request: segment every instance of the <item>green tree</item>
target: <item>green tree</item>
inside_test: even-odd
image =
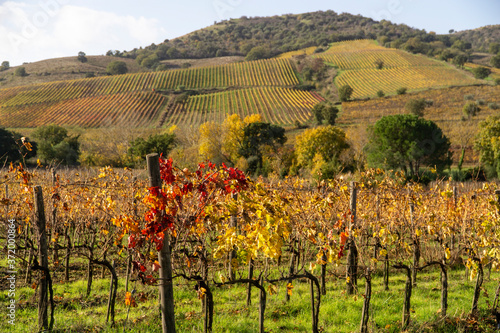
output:
[[[469,102],[466,103],[463,108],[463,113],[466,118],[466,119],[470,120],[473,117],[478,113],[481,111],[480,107],[474,102],[469,101]]]
[[[6,70],[10,68],[10,64],[9,61],[3,61],[0,67],[0,71]]]
[[[344,102],[350,100],[352,95],[354,91],[352,87],[349,85],[343,85],[343,86],[339,88],[338,93],[339,91],[339,97],[340,101]]]
[[[266,47],[262,46],[256,46],[251,49],[248,53],[245,58],[245,60],[250,61],[256,60],[265,59],[270,57],[270,53],[268,49]]]
[[[318,103],[313,107],[312,112],[318,125],[335,125],[335,122],[338,115],[339,110],[336,107],[329,103]]]
[[[9,162],[13,162],[17,160],[19,156],[18,155],[16,142],[12,133],[4,128],[0,128],[0,166],[3,166]]]
[[[457,54],[453,59],[453,64],[461,68],[463,68],[464,64],[468,61],[468,57],[466,55],[462,54]]]
[[[376,59],[374,63],[377,69],[383,69],[384,63],[381,59]]]
[[[496,42],[493,42],[489,44],[489,53],[494,54],[498,54],[500,51],[500,44]]]
[[[272,150],[276,150],[278,146],[282,146],[286,142],[285,129],[282,127],[268,123],[258,122],[253,122],[248,124],[244,127],[243,138],[239,152],[239,154],[247,159],[249,172],[257,172],[262,166],[263,147],[268,147]]]
[[[345,132],[337,127],[328,125],[313,129],[309,129],[297,136],[295,146],[295,152],[297,157],[297,161],[300,166],[311,170],[314,177],[319,172],[323,173],[321,178],[331,178],[346,165],[341,160],[341,154],[349,147]]]
[[[25,67],[24,67],[20,66],[22,67],[17,67],[14,72],[14,75],[19,77],[23,77],[28,75],[26,71]]]
[[[111,61],[107,66],[106,70],[108,74],[113,75],[119,75],[124,74],[128,72],[128,69],[126,63],[122,61]]]
[[[475,67],[477,68],[473,68],[472,73],[473,71],[474,76],[479,79],[484,79],[488,77],[491,73],[491,71],[489,68],[483,67]]]
[[[490,63],[493,67],[497,68],[500,68],[500,54],[494,56],[490,59]]]
[[[170,152],[176,145],[176,139],[174,134],[168,133],[161,134],[157,134],[151,135],[146,139],[139,137],[130,142],[130,146],[128,151],[128,155],[133,159],[134,163],[142,164],[148,154],[153,153],[163,154],[163,156],[167,156]]]
[[[85,52],[81,51],[78,53],[77,60],[80,61],[82,63],[86,63],[88,59],[87,58]]]
[[[489,177],[500,177],[500,116],[491,116],[479,123],[480,130],[475,143],[475,148],[480,154],[480,162],[486,170]]]
[[[367,155],[367,159],[369,167],[377,167],[385,169],[402,169],[408,177],[418,176],[420,167],[425,166],[437,167],[440,171],[451,164],[450,151],[449,153],[450,144],[449,139],[444,135],[442,131],[434,122],[409,114],[384,116],[369,128],[369,141],[365,148]]]
[[[380,99],[381,98],[385,96],[385,92],[384,94],[383,90],[379,90],[378,92],[377,90],[377,95]]]
[[[423,113],[426,107],[426,100],[424,98],[420,98],[416,99],[409,99],[405,105],[405,109],[410,113],[418,116],[421,117],[423,116]]]
[[[59,163],[67,165],[77,165],[80,152],[80,145],[78,140],[79,136],[69,136],[67,131],[65,128],[55,125],[48,125],[46,126],[38,127],[33,133],[33,138],[37,141],[38,149],[38,155],[43,159],[45,163],[50,162]]]
[[[407,90],[407,88],[405,87],[400,87],[402,88],[398,88],[396,91],[397,95],[402,95],[406,94]]]

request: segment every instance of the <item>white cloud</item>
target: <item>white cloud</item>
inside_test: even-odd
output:
[[[88,55],[97,54],[103,54],[110,49],[128,50],[135,47],[144,46],[162,41],[166,33],[157,20],[141,17],[123,16],[113,13],[65,4],[68,0],[43,0],[35,4],[8,1],[0,6],[0,61],[7,60],[13,65],[50,58],[75,55],[80,51],[85,51]]]

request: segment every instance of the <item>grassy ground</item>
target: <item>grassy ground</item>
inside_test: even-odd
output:
[[[54,283],[55,311],[55,332],[161,332],[161,324],[157,304],[157,288],[143,285],[133,281],[130,288],[135,288],[138,307],[128,309],[125,305],[124,279],[120,279],[117,299],[115,328],[106,323],[106,314],[109,278],[94,281],[91,296],[86,298],[86,281],[82,280],[66,283]],[[448,317],[439,319],[440,297],[440,280],[438,272],[434,270],[419,274],[412,296],[411,326],[406,332],[494,332],[494,320],[487,310],[493,301],[500,274],[493,272],[490,278],[486,277],[480,300],[481,315],[479,319],[468,318],[475,281],[466,280],[463,270],[449,271],[449,306]],[[268,296],[265,320],[266,332],[311,332],[311,316],[309,284],[304,281],[295,281],[290,303],[284,301],[285,286],[279,285],[277,294]],[[364,279],[359,279],[359,293],[351,297],[344,293],[344,280],[330,275],[327,285],[327,295],[322,297],[319,318],[319,324],[321,332],[358,332],[363,303]],[[258,293],[254,288],[251,307],[245,305],[246,293],[244,286],[226,286],[213,289],[215,305],[214,310],[214,332],[258,332]],[[400,272],[393,272],[390,281],[390,291],[384,291],[381,276],[374,276],[370,320],[370,332],[400,332],[405,278]],[[177,332],[202,332],[204,327],[200,301],[192,285],[179,280],[174,289]],[[30,287],[18,287],[16,298],[17,302],[16,323],[13,327],[6,324],[5,306],[0,307],[0,332],[37,332],[37,310],[35,290]],[[0,303],[4,304],[8,301],[6,292],[0,295]]]

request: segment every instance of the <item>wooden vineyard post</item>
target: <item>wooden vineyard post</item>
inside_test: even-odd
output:
[[[48,250],[47,245],[46,222],[44,207],[43,195],[41,186],[35,186],[34,191],[35,213],[35,221],[36,235],[38,242],[38,256],[39,264],[44,276],[40,279],[38,299],[38,322],[39,330],[43,331],[48,329],[48,281],[47,277],[48,273]]]
[[[159,284],[160,302],[160,307],[162,318],[162,333],[176,333],[175,323],[174,302],[171,259],[170,244],[170,236],[168,232],[164,233],[163,247],[158,253],[158,257],[160,268],[159,272],[160,278]],[[159,157],[157,153],[147,155],[147,165],[149,177],[149,186],[160,188],[162,183],[159,164]]]
[[[356,245],[354,239],[353,233],[356,227],[356,212],[357,190],[355,182],[351,182],[350,205],[350,210],[351,214],[349,224],[349,233],[347,243],[348,247],[347,272],[346,282],[347,288],[347,294],[354,294],[357,286],[357,272],[358,254]]]

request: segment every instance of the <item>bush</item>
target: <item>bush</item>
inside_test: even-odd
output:
[[[26,71],[25,67],[18,67],[17,69],[16,67],[16,71],[15,69],[14,75],[19,77],[23,77],[28,75]]]
[[[474,95],[470,94],[466,94],[465,96],[464,94],[464,100],[466,100],[470,101],[474,99]]]
[[[397,89],[396,93],[398,94],[396,95],[402,95],[406,94],[407,90],[407,88],[406,87],[402,87],[402,88]]]
[[[491,110],[498,110],[500,107],[496,102],[491,102],[493,103],[489,103],[488,106]]]
[[[385,94],[382,90],[378,90],[380,91],[377,91],[377,95],[380,99],[381,98],[385,96]]]
[[[340,87],[338,91],[339,93],[339,97],[340,101],[344,102],[349,100],[351,97],[353,93],[353,89],[352,87],[348,85],[343,85],[345,86]]]
[[[483,67],[477,67],[472,70],[473,74],[474,74],[475,78],[480,79],[484,79],[488,77],[491,73],[491,71],[489,68]]]
[[[482,99],[478,99],[477,101],[476,99],[476,104],[480,106],[483,106],[487,103]]]
[[[119,75],[124,74],[128,72],[128,69],[126,63],[122,61],[113,61],[109,63],[106,69],[107,73],[111,75]]]

